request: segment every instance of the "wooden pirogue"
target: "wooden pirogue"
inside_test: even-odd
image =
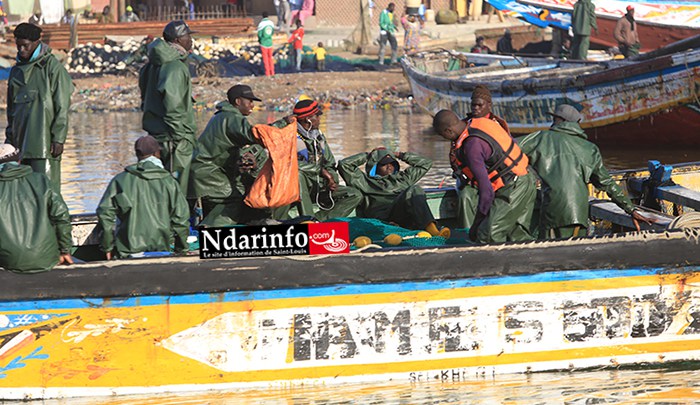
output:
[[[89,42],[102,42],[105,36],[143,36],[152,35],[156,37],[160,37],[167,22],[159,21],[143,21],[139,22],[100,24],[78,24],[78,44],[83,44]],[[196,20],[186,21],[192,30],[197,32],[196,36],[235,36],[252,32],[253,28],[253,20],[249,18],[226,18],[224,19]],[[42,26],[43,32],[42,40],[55,49],[65,49],[69,48],[70,29],[68,25],[49,24]]]
[[[461,381],[504,373],[649,365],[662,366],[681,361],[700,361],[700,256],[698,228],[548,242],[469,246],[377,249],[340,255],[199,260],[195,256],[88,263],[32,275],[0,273],[0,400],[159,393],[394,379],[400,382]],[[650,171],[632,171],[616,174],[617,180],[637,182],[661,172],[660,181],[672,178],[678,185],[657,187],[657,197],[700,208],[700,165],[696,163]],[[433,192],[435,215],[449,216],[454,190]]]

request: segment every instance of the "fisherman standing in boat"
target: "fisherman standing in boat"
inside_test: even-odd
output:
[[[73,264],[70,252],[72,243],[71,236],[71,223],[68,209],[60,194],[56,193],[45,174],[33,172],[29,166],[19,164],[20,158],[20,151],[10,144],[0,144],[0,228],[0,267],[14,272],[31,273],[49,270],[58,264]]]
[[[6,142],[21,150],[21,164],[30,166],[34,172],[46,174],[54,191],[60,194],[61,174],[61,160],[68,129],[68,114],[70,107],[70,100],[74,87],[68,72],[52,53],[50,48],[40,40],[42,29],[34,24],[21,23],[14,30],[15,41],[17,48],[17,63],[11,70],[8,78]]]
[[[503,120],[497,119],[491,115],[491,93],[485,86],[479,85],[473,90],[471,102],[472,114],[466,120],[462,120],[451,110],[441,110],[434,117],[433,128],[442,137],[452,142],[450,154],[451,162],[464,182],[476,187],[478,191],[478,202],[475,217],[469,231],[469,239],[483,243],[533,240],[530,230],[536,191],[535,177],[528,169],[528,159],[511,137]]]
[[[268,157],[268,154],[253,134],[253,129],[247,118],[253,111],[254,101],[261,101],[253,92],[250,86],[239,84],[230,88],[227,93],[227,100],[218,104],[215,113],[199,138],[193,155],[191,188],[195,196],[202,199],[203,219],[199,225],[212,227],[242,224],[275,216],[270,210],[250,208],[244,201],[248,190]]]
[[[539,239],[554,239],[586,236],[589,214],[589,196],[588,183],[592,183],[596,188],[606,192],[615,203],[626,212],[631,215],[638,230],[638,221],[650,224],[650,220],[642,215],[611,177],[603,164],[603,160],[598,147],[588,140],[579,123],[582,118],[581,114],[571,105],[561,104],[552,112],[553,122],[549,130],[535,132],[519,139],[518,143],[523,151],[529,158],[530,164],[542,180],[542,194],[540,210],[539,231]]]
[[[574,4],[571,24],[574,35],[572,47],[572,59],[587,60],[587,54],[590,44],[591,27],[595,30],[596,34],[598,29],[596,20],[595,7],[591,0],[579,0]]]
[[[320,117],[323,113],[321,107],[316,100],[306,99],[297,102],[293,109],[293,114],[296,118],[297,132],[297,154],[299,169],[300,193],[299,215],[304,216],[312,216],[319,220],[349,216],[355,209],[362,199],[362,193],[354,187],[340,185],[338,173],[336,169],[336,161],[325,136],[320,129]],[[273,125],[278,127],[284,124],[285,120],[276,121]],[[316,212],[314,204],[320,209]]]
[[[97,208],[98,222],[103,231],[100,247],[109,261],[116,251],[116,257],[123,258],[135,253],[148,252],[169,252],[173,244],[177,253],[186,253],[190,247],[187,242],[188,230],[189,208],[177,182],[164,167],[160,158],[161,148],[157,140],[149,135],[138,138],[135,144],[135,151],[138,163],[127,167],[111,180]],[[116,241],[114,234],[116,225]]]
[[[626,9],[627,13],[619,19],[613,33],[615,39],[618,43],[620,52],[627,58],[633,57],[639,55],[639,51],[641,47],[639,40],[637,26],[634,17],[634,6],[628,5]]]
[[[183,195],[187,193],[189,171],[195,139],[196,125],[194,114],[190,72],[187,63],[187,58],[192,46],[192,31],[184,21],[178,20],[169,23],[165,26],[162,39],[158,38],[149,45],[148,63],[141,69],[139,77],[143,114],[142,123],[143,129],[155,138],[161,146],[161,155],[164,166],[179,182]]]
[[[425,230],[434,236],[450,237],[450,228],[438,229],[435,220],[428,205],[425,192],[417,183],[432,167],[432,160],[414,153],[406,152],[391,153],[383,147],[374,149],[369,153],[362,152],[339,161],[338,169],[346,184],[359,190],[363,193],[364,201],[358,208],[358,216],[368,218],[375,218],[388,222],[393,222],[404,228],[411,229]],[[398,160],[405,162],[409,167],[401,171]],[[359,168],[364,165],[365,171]]]

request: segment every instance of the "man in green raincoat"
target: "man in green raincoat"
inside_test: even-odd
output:
[[[109,261],[114,253],[121,258],[137,253],[170,251],[173,244],[177,253],[187,252],[189,248],[187,241],[188,231],[189,208],[177,182],[164,167],[160,158],[161,149],[159,143],[152,137],[147,135],[138,139],[135,144],[135,151],[139,163],[126,167],[124,171],[113,178],[105,191],[97,209],[98,222],[103,231],[100,247]],[[116,225],[116,241],[113,233]]]
[[[370,218],[376,218],[388,222],[393,222],[404,228],[411,229],[425,230],[434,236],[441,236],[449,238],[450,234],[449,228],[438,229],[434,218],[427,203],[425,192],[417,183],[432,167],[432,160],[411,152],[398,152],[394,154],[383,148],[378,148],[368,153],[360,153],[344,159],[339,162],[338,169],[340,174],[347,184],[361,191],[365,199],[358,207],[358,216]],[[398,158],[407,164],[408,168],[401,172]],[[359,168],[364,165],[365,171]]]
[[[252,128],[246,117],[253,113],[253,101],[261,101],[248,85],[235,85],[227,91],[227,100],[216,105],[216,111],[199,138],[194,152],[191,173],[191,189],[197,198],[201,198],[204,217],[200,224],[211,227],[236,225],[273,217],[276,210],[254,209],[244,203],[244,199],[268,157],[268,153],[253,135]]]
[[[60,194],[56,193],[44,174],[36,173],[28,166],[19,164],[20,152],[11,144],[0,144],[0,219],[0,267],[16,272],[31,273],[49,270],[58,264],[73,264],[70,254],[71,244],[71,225],[69,211]]]
[[[60,194],[61,172],[60,164],[68,129],[68,116],[71,94],[74,88],[71,78],[61,63],[53,56],[49,47],[40,40],[42,29],[34,24],[22,23],[15,28],[14,33],[17,50],[17,63],[11,70],[8,78],[6,143],[11,144],[20,150],[22,164],[30,166],[33,171],[46,174],[54,191]]]
[[[599,189],[606,192],[616,204],[633,217],[636,225],[638,220],[650,224],[649,220],[640,213],[611,177],[603,164],[603,160],[598,147],[587,139],[586,135],[579,125],[582,116],[573,106],[561,104],[552,112],[553,124],[549,130],[535,132],[519,139],[518,143],[523,151],[530,159],[530,165],[535,169],[542,181],[542,192],[540,208],[539,239],[569,238],[586,235],[589,215],[589,192],[587,184],[591,183]]]
[[[595,10],[595,6],[591,0],[578,0],[574,5],[572,15],[572,19],[571,24],[574,36],[572,46],[572,59],[586,60],[590,43],[591,27],[597,32],[597,26]]]
[[[338,173],[336,167],[336,161],[325,136],[320,129],[320,117],[323,113],[317,101],[306,99],[297,102],[293,109],[293,114],[297,120],[297,154],[299,170],[300,192],[300,201],[298,208],[300,216],[312,216],[321,221],[331,218],[347,217],[353,212],[362,199],[362,193],[353,187],[340,185]],[[284,125],[285,120],[280,120],[272,124],[276,126]],[[319,207],[317,212],[314,207]]]
[[[142,125],[143,129],[156,138],[161,146],[161,155],[164,166],[179,182],[182,192],[186,195],[191,161],[195,140],[196,124],[194,115],[191,80],[187,59],[188,54],[192,47],[192,31],[184,21],[178,20],[169,23],[165,26],[162,39],[158,38],[149,45],[148,63],[142,68],[139,78],[143,112]]]

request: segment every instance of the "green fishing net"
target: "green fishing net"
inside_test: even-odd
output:
[[[332,221],[341,221],[349,223],[350,242],[352,243],[354,239],[360,236],[365,236],[370,238],[374,244],[384,247],[390,247],[394,246],[403,247],[432,247],[459,244],[463,244],[465,240],[456,238],[454,234],[449,240],[438,236],[428,238],[414,237],[421,231],[415,230],[411,230],[387,223],[377,219],[361,218],[354,218],[336,218]],[[401,236],[403,239],[399,245],[389,245],[382,240],[389,234],[395,234]],[[353,245],[350,249],[356,249]]]

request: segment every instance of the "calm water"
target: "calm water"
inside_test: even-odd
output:
[[[62,168],[62,193],[72,213],[94,212],[108,181],[126,165],[134,163],[133,142],[144,133],[141,129],[141,114],[136,112],[85,113],[71,114],[69,135],[66,143]],[[447,159],[449,144],[431,132],[431,118],[426,114],[402,110],[331,110],[322,116],[322,129],[326,134],[337,159],[380,146],[393,150],[417,152],[434,160],[434,167],[422,181],[422,185],[435,188],[442,182],[451,183],[449,166]],[[620,149],[603,149],[606,163],[609,169],[645,167],[647,159],[654,159],[669,163],[700,160],[700,149]],[[251,123],[266,123],[281,118],[282,113],[256,112],[250,117]],[[203,112],[197,115],[199,130],[203,130],[212,112]],[[0,127],[5,127],[4,113],[0,122]]]
[[[302,388],[291,390],[267,390],[238,392],[229,394],[156,397],[100,400],[96,399],[56,401],[46,401],[51,404],[283,404],[291,405],[314,404],[432,404],[455,403],[486,404],[496,403],[519,404],[637,404],[700,403],[700,371],[602,371],[582,373],[557,373],[476,378],[472,381],[423,383],[412,385],[405,382],[343,385],[335,388]],[[125,166],[134,162],[133,141],[142,134],[139,113],[120,112],[116,113],[80,113],[71,115],[71,126],[64,153],[62,191],[72,213],[93,212],[109,180]],[[382,145],[392,150],[413,151],[432,158],[435,162],[433,169],[422,181],[425,186],[437,186],[450,172],[447,162],[448,144],[430,132],[431,118],[424,114],[393,110],[367,110],[345,111],[332,110],[323,115],[322,128],[327,135],[337,159]],[[656,159],[667,163],[700,160],[700,150],[656,150],[607,149],[602,151],[609,169],[644,167],[648,159]],[[251,118],[252,123],[265,123],[281,117],[279,113],[256,112]],[[204,112],[198,116],[199,129],[203,129],[212,113]]]

